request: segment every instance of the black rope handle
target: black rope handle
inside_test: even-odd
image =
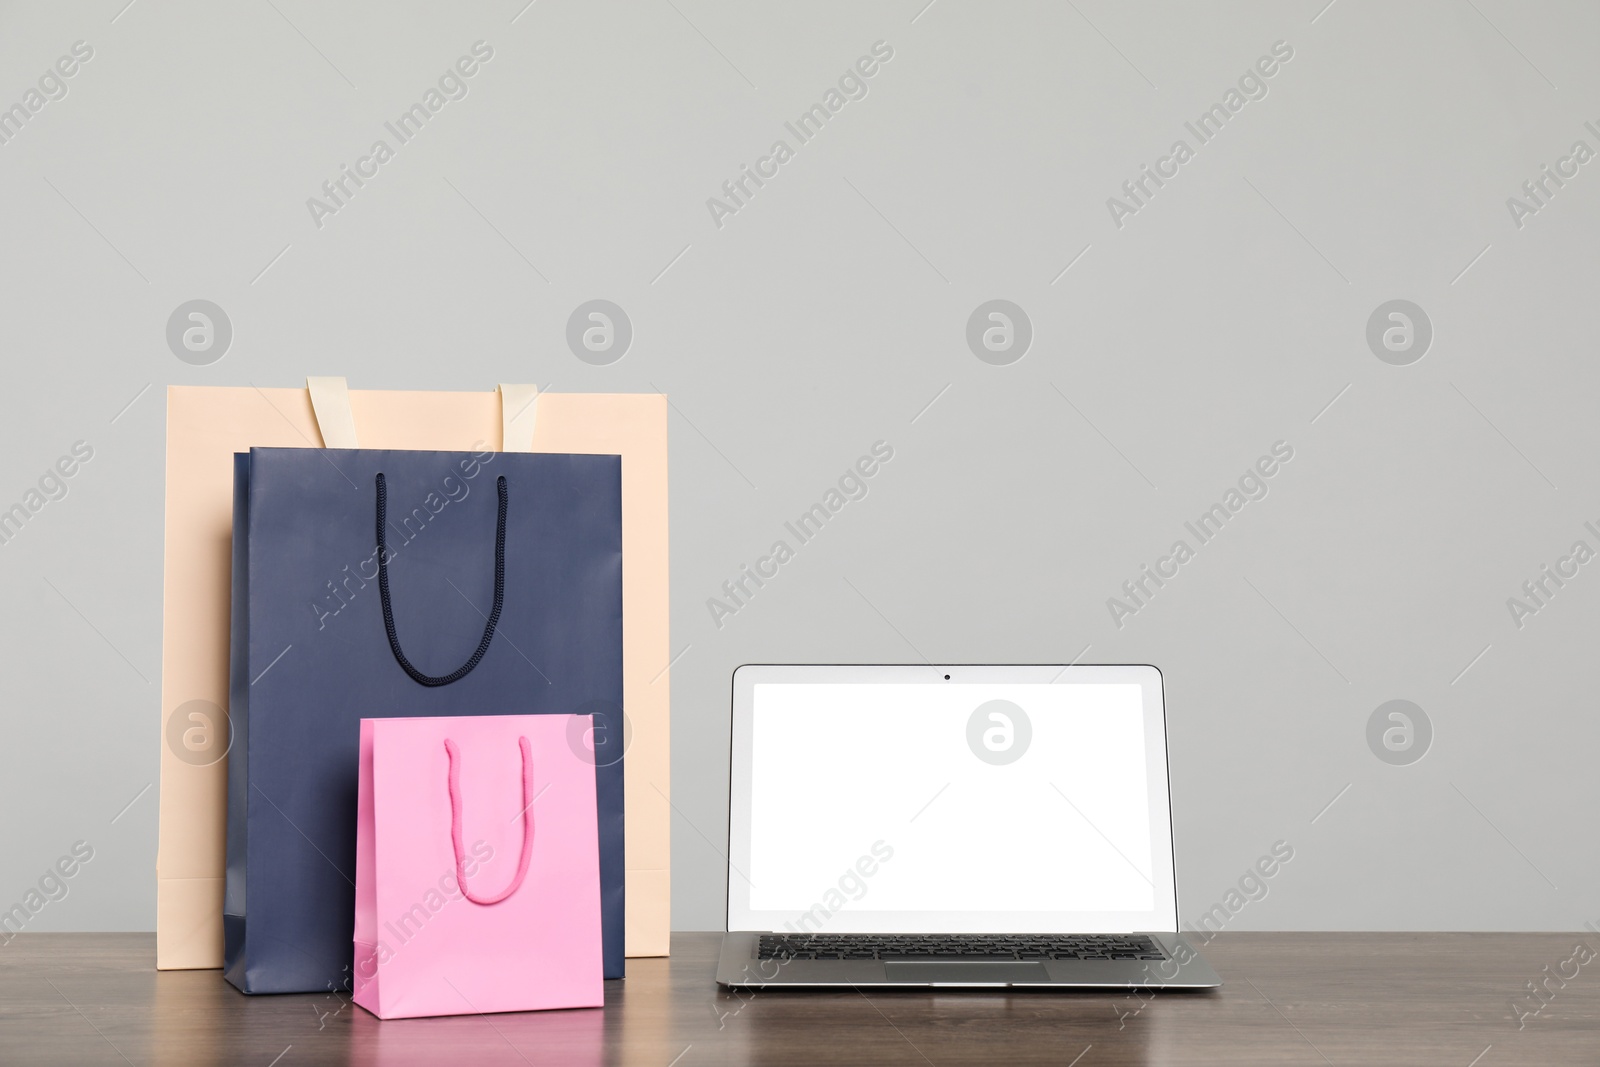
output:
[[[387,570],[387,494],[384,474],[376,474],[376,527],[379,573],[379,588],[384,622],[391,651],[401,668],[417,683],[431,687],[448,685],[466,676],[482,661],[493,638],[503,607],[505,579],[505,543],[507,519],[508,495],[506,478],[502,476],[497,479],[498,511],[496,532],[493,606],[477,649],[463,665],[446,675],[434,676],[422,673],[408,660],[401,647],[394,622]]]

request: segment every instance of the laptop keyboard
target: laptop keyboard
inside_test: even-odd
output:
[[[904,961],[987,960],[1162,960],[1168,958],[1158,945],[1145,935],[961,935],[763,934],[759,940],[757,959],[798,960],[881,960]]]

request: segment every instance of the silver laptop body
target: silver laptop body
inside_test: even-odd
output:
[[[1178,930],[1161,673],[1149,666],[744,665],[734,672],[727,923],[716,978],[723,986],[1059,987],[1204,989],[1221,981]]]

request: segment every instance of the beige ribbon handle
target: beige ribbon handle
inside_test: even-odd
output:
[[[307,387],[316,420],[325,448],[358,448],[358,440],[345,377],[307,377]]]
[[[536,413],[536,400],[540,391],[538,386],[529,384],[510,384],[502,383],[498,386],[502,410],[502,452],[532,452]]]
[[[346,379],[342,377],[307,377],[307,386],[315,418],[326,448],[359,448]],[[537,409],[536,401],[540,391],[537,385],[503,383],[498,386],[502,411],[502,452],[532,452]]]

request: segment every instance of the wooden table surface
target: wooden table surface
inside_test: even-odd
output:
[[[718,934],[675,934],[671,959],[630,960],[628,980],[609,984],[605,1009],[382,1022],[332,994],[243,997],[214,971],[156,972],[150,934],[22,934],[0,948],[0,1065],[201,1064],[301,1067],[305,1065],[625,1065],[692,1067],[709,1064],[1018,1064],[1429,1065],[1496,1067],[1506,1064],[1600,1064],[1600,959],[1573,965],[1574,945],[1600,943],[1593,934],[1448,934],[1222,933],[1202,949],[1227,984],[1215,993],[887,992],[760,992],[734,996],[712,983]],[[1536,1015],[1525,984],[1573,967]]]

